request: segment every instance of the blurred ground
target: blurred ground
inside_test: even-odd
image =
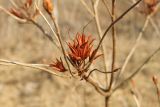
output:
[[[103,107],[104,103],[104,98],[95,91],[93,87],[83,81],[76,80],[72,79],[65,79],[53,76],[45,72],[32,69],[19,67],[15,66],[8,66],[0,65],[0,105],[3,105],[3,107]],[[43,34],[33,25],[29,24],[25,24],[19,23],[4,13],[0,11],[0,58],[29,63],[42,63],[43,59],[49,62],[57,57],[61,56],[58,50],[45,38],[43,38]],[[92,18],[85,9],[81,3],[77,0],[61,0],[61,3],[59,5],[59,21],[64,40],[68,41],[69,38],[73,38],[76,32],[80,32],[85,24]],[[143,25],[145,17],[137,12],[136,10],[133,10],[122,20],[117,24],[117,50],[117,62],[116,64],[119,68],[123,63],[126,56],[133,45],[138,34],[138,33]],[[141,73],[140,73],[134,78],[136,85],[137,90],[139,91],[142,107],[158,107],[158,103],[155,88],[152,82],[152,76],[155,75],[160,79],[160,65],[159,67],[160,59],[160,54],[157,54],[144,68]],[[150,23],[139,46],[136,52],[133,56],[127,68],[125,73],[121,79],[130,73],[137,68],[143,62],[145,58],[153,52],[160,44],[160,34],[157,34]],[[127,88],[126,85],[123,90],[119,90],[114,94],[110,103],[112,107],[135,107],[135,102],[129,92],[131,86],[127,84]],[[110,22],[107,12],[102,3],[100,3],[99,13],[103,30],[107,27]],[[118,0],[117,14],[119,15],[131,5],[131,2],[122,0]],[[85,29],[86,33],[92,34],[94,38],[98,38],[96,32],[95,23],[93,22]],[[108,57],[110,57],[111,51],[110,33],[105,40],[107,52]],[[153,18],[160,30],[160,23],[159,19],[160,15],[159,13]],[[9,1],[0,0],[0,5],[9,8]],[[39,22],[47,29],[48,27],[41,18],[38,18]],[[99,80],[104,84],[104,76],[98,75]],[[97,67],[103,68],[101,63],[102,59],[98,59],[98,63]],[[70,36],[67,34],[70,28]],[[48,30],[50,34],[52,34],[51,31]],[[98,39],[94,42],[97,43]]]

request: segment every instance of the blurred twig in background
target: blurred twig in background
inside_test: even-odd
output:
[[[155,75],[154,77],[153,75],[152,80],[155,86],[157,95],[159,105],[160,107],[160,92],[158,84],[158,79]]]
[[[136,74],[140,72],[144,66],[145,65],[151,60],[153,56],[154,56],[160,51],[160,47],[154,51],[144,62],[144,63],[141,64],[137,69],[138,70],[136,70],[129,76],[124,80],[117,85],[113,90],[113,92],[117,90],[117,89],[122,87],[123,85],[124,84],[128,82],[134,77],[136,76]]]

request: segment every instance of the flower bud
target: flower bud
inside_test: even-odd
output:
[[[50,14],[52,14],[53,9],[53,5],[51,1],[52,0],[43,0],[43,6],[46,11]]]
[[[153,76],[152,79],[155,85],[156,84],[157,85],[158,84],[158,80],[156,76]]]
[[[20,13],[17,9],[11,8],[9,11],[10,13],[17,17],[21,19],[24,19],[22,13],[21,15],[21,11]]]

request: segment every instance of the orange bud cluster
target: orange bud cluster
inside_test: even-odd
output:
[[[25,4],[24,4],[26,8],[28,8],[32,5],[33,1],[31,0],[26,0]]]
[[[27,2],[23,3],[16,8],[15,7],[10,9],[9,12],[15,16],[21,19],[34,19],[39,13],[39,11],[37,10],[33,10],[33,8],[31,8],[33,3],[33,0],[27,0],[25,1]]]
[[[15,8],[11,8],[9,11],[10,13],[17,17],[21,19],[24,19],[22,13],[16,9]]]
[[[51,1],[52,0],[43,0],[43,6],[46,11],[50,14],[52,14],[53,9],[53,5]]]
[[[64,65],[61,58],[59,59],[61,60],[57,59],[56,58],[56,62],[51,63],[49,66],[60,72],[64,72],[67,71],[67,70]]]
[[[143,1],[140,11],[143,13],[148,14],[146,15],[153,13],[155,13],[157,10],[157,6],[160,1],[156,0],[143,0]]]
[[[70,52],[68,52],[68,58],[72,65],[76,67],[80,67],[83,63],[85,66],[84,62],[88,59],[89,61],[91,60],[98,57],[99,55],[94,57],[93,59],[93,55],[94,52],[92,42],[93,44],[94,39],[91,38],[91,36],[88,36],[88,37],[84,34],[80,34],[78,33],[76,37],[73,41],[73,43],[70,43],[69,41],[68,45],[70,50]]]
[[[67,58],[72,66],[78,71],[78,75],[81,76],[83,73],[88,71],[87,65],[91,63],[93,63],[91,62],[97,58],[103,54],[97,55],[96,56],[95,49],[93,51],[93,43],[94,39],[92,39],[92,36],[87,36],[84,34],[77,33],[76,37],[75,38],[72,42],[68,42],[69,51],[67,55]],[[50,64],[49,66],[56,69],[56,70],[60,72],[64,72],[68,70],[65,68],[61,59],[59,61],[58,58],[56,62]]]

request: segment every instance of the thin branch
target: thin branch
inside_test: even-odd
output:
[[[158,36],[159,36],[160,36],[159,33],[160,35],[160,32],[158,28],[158,27],[154,21],[152,17],[150,17],[149,21],[155,30]],[[160,5],[159,3],[157,6],[157,11]],[[137,1],[133,0],[132,1],[132,3],[135,3]]]
[[[0,65],[2,64],[3,65],[2,63],[5,63],[6,66],[8,64],[6,63],[11,64],[17,65],[25,67],[32,68],[40,70],[45,71],[59,77],[62,77],[69,78],[69,76],[63,75],[58,74],[54,72],[51,70],[44,68],[45,67],[49,67],[47,65],[43,64],[30,64],[24,63],[13,61],[6,60],[2,59],[0,59],[1,64]],[[42,66],[43,66],[43,67],[42,68]]]
[[[15,2],[14,0],[9,0],[14,7],[18,8],[18,6]]]
[[[155,22],[152,18],[150,18],[150,22],[151,24],[155,30],[157,34],[157,36],[159,36],[160,38],[160,29],[159,31],[158,27]]]
[[[136,103],[136,105],[137,107],[141,107],[140,104],[140,102],[138,98],[133,90],[130,90],[130,92],[132,96]]]
[[[60,50],[59,47],[53,39],[52,36],[47,33],[41,25],[34,21],[35,20],[30,19],[29,21],[33,24],[38,28],[39,28],[44,35],[56,46],[58,50]]]
[[[132,0],[133,3],[137,2],[135,1],[137,0]]]
[[[140,104],[141,100],[141,96],[138,89],[137,89],[135,81],[132,79],[131,78],[130,86],[131,84],[131,89],[129,90],[137,106],[137,107],[141,107],[141,102]]]
[[[64,48],[60,34],[60,30],[55,18],[54,17],[52,14],[49,14],[54,24],[56,31],[58,40],[61,46],[62,52],[66,63],[69,71],[72,77],[75,77],[72,72],[70,66],[68,62],[66,53]]]
[[[136,76],[137,72],[138,74],[144,66],[145,65],[150,61],[153,56],[157,54],[160,50],[160,47],[154,51],[144,62],[145,63],[141,63],[143,64],[141,65],[137,68],[138,69],[134,71],[133,74],[132,74],[120,83],[113,89],[113,93],[114,92],[118,89],[123,86],[123,84],[127,83],[129,81],[135,76]]]
[[[92,11],[89,7],[84,0],[80,0],[81,2],[90,14],[94,17],[94,13]]]
[[[139,34],[138,35],[138,36],[135,43],[129,53],[125,60],[123,65],[122,68],[117,76],[116,82],[117,80],[118,82],[118,80],[121,75],[125,70],[126,67],[129,62],[129,61],[134,53],[139,44],[142,37],[144,33],[144,32],[146,29],[149,23],[150,16],[147,16],[147,17],[143,26]]]
[[[85,28],[96,18],[93,18],[91,19],[87,22],[88,23],[84,25],[82,31],[83,34],[85,32]]]
[[[53,31],[59,43],[62,50],[63,56],[67,65],[69,71],[72,77],[74,77],[74,75],[72,73],[69,63],[67,59],[67,56],[65,52],[65,47],[64,49],[63,43],[61,38],[60,29],[56,20],[54,16],[54,13],[53,15],[51,11],[53,10],[51,10],[49,13],[48,10],[45,9],[48,14],[52,20],[53,23],[56,31],[55,33],[53,29]],[[42,14],[42,15],[44,18],[46,17]],[[50,25],[49,22],[48,24]],[[52,31],[52,26],[51,29]],[[37,8],[38,8],[38,7],[37,6]],[[44,8],[45,8],[45,7],[44,6]],[[41,11],[41,13],[42,13],[42,12]],[[46,19],[46,21],[47,21],[47,20]]]
[[[46,22],[47,24],[50,28],[54,35],[57,40],[58,40],[56,32],[54,31],[51,25],[45,16],[39,8],[35,2],[35,5],[40,14]]]
[[[105,1],[108,1],[106,0],[102,0],[102,1],[106,8],[111,18],[112,17],[113,17],[108,5]]]
[[[138,1],[134,4],[128,9],[123,13],[116,19],[115,20],[115,21],[110,24],[108,28],[107,28],[103,34],[102,38],[99,43],[93,55],[94,56],[95,56],[99,49],[102,43],[108,32],[112,27],[114,25],[118,22],[129,12],[141,2],[143,0],[140,0]],[[92,59],[91,62],[88,64],[87,68],[89,68],[93,61]]]
[[[112,52],[112,60],[111,71],[114,71],[115,66],[116,54],[116,38],[115,25],[113,25],[112,28],[112,49],[113,47]],[[115,6],[116,0],[112,0],[112,15],[111,20],[112,18],[112,24],[114,22],[115,18]],[[114,79],[114,72],[112,72],[111,75],[110,81],[109,85],[108,90],[111,90]]]
[[[107,71],[102,71],[98,69],[94,69],[90,71],[87,77],[88,78],[94,71],[98,71],[98,72],[106,74],[116,72],[120,69],[118,68],[118,69],[113,70],[115,71],[109,71],[105,72]]]
[[[12,14],[7,10],[4,8],[0,6],[0,10],[4,11],[4,12],[16,20],[20,22],[26,23],[28,21],[32,22],[32,23],[38,27],[48,39],[52,42],[53,42],[54,45],[59,49],[57,44],[54,42],[52,37],[48,34],[47,33],[42,27],[42,25],[41,27],[38,23],[31,19],[28,19],[26,16],[26,19],[21,19]],[[11,0],[11,1],[12,1],[13,0]]]
[[[96,26],[98,33],[99,40],[101,40],[102,36],[102,29],[100,23],[100,21],[98,15],[98,5],[100,0],[97,0],[94,4],[93,0],[92,2],[94,13],[95,18]],[[103,55],[104,59],[103,57],[103,61],[105,72],[107,72],[107,62],[106,58],[107,60],[106,55],[106,51],[105,44],[103,44],[101,48]]]
[[[155,76],[154,75],[152,79],[155,87],[158,100],[159,106],[160,104],[160,91],[158,85],[158,78]]]
[[[99,86],[99,84],[93,80],[93,79],[89,77],[88,79],[86,74],[85,76],[84,74],[84,77],[83,77],[86,81],[87,82],[91,84],[93,86],[94,86],[97,92],[104,96],[110,96],[111,94],[111,92],[105,92],[105,90]]]
[[[1,6],[0,7],[0,11],[2,11],[10,16],[14,19],[18,21],[24,23],[28,21],[25,19],[21,19],[12,14],[6,9]]]
[[[115,20],[115,21],[111,23],[107,29],[105,31],[102,37],[102,38],[99,43],[96,49],[97,52],[98,50],[99,49],[101,45],[109,30],[118,22],[129,12],[143,0],[140,0],[138,1],[134,4],[122,14],[116,19]]]

